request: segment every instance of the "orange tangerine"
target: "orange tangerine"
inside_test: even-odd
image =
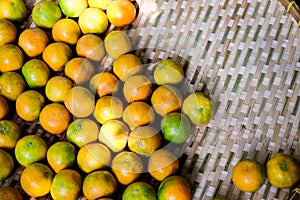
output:
[[[95,105],[95,99],[93,94],[87,88],[80,86],[75,86],[69,90],[65,96],[64,103],[66,107],[74,116],[79,117],[87,117],[93,113]]]
[[[16,113],[17,113],[19,117],[26,121],[34,121],[38,119],[40,112],[45,101],[45,100],[41,93],[38,92],[34,90],[27,90],[20,94],[16,100]]]
[[[130,76],[138,74],[142,72],[143,68],[141,60],[136,55],[132,54],[123,54],[125,55],[121,55],[114,61],[113,66],[113,71],[119,79],[123,81],[123,82],[127,80]]]
[[[76,51],[78,56],[85,57],[92,60],[96,61],[100,61],[105,55],[106,54],[103,40],[98,36],[94,34],[84,34],[83,36],[79,38],[76,44]]]
[[[45,48],[42,55],[43,60],[47,63],[50,68],[55,71],[62,71],[64,67],[65,63],[66,63],[71,59],[72,51],[70,47],[66,44],[61,42],[53,42],[45,47]]]
[[[164,149],[158,149],[160,150],[156,150],[150,157],[148,165],[148,170],[151,176],[157,180],[160,181],[162,181],[167,177],[176,173],[179,169],[179,162],[177,157],[172,153],[168,150]]]
[[[113,1],[109,3],[106,10],[108,19],[114,26],[121,27],[128,25],[133,22],[136,16],[136,10],[134,5],[128,0],[113,0]]]
[[[52,36],[54,40],[58,42],[62,42],[66,43],[70,45],[75,45],[78,40],[81,34],[81,31],[79,26],[77,22],[72,19],[68,18],[58,20],[53,26],[52,29]]]
[[[117,97],[113,96],[103,96],[97,100],[93,115],[95,115],[94,116],[98,122],[102,124],[109,120],[114,119],[118,119],[122,117],[123,113],[123,104],[121,100]]]
[[[140,126],[146,125],[151,123],[154,122],[155,118],[155,113],[152,107],[148,104],[144,102],[134,102],[130,104],[124,109],[123,116],[123,120],[129,127],[132,130],[137,127]]]
[[[95,69],[93,65],[88,59],[81,57],[75,57],[77,58],[73,58],[66,63],[65,66],[64,71],[66,76],[72,80],[77,84],[81,84],[85,82],[89,81],[94,74],[95,73]]]
[[[144,75],[135,75],[130,77],[125,81],[123,89],[123,94],[126,100],[130,103],[136,101],[143,101],[147,100],[150,96],[152,91],[152,84],[149,78]]]
[[[100,97],[108,95],[111,95],[117,92],[119,87],[119,82],[117,78],[112,73],[108,72],[101,72],[96,74],[90,79],[89,86],[92,92],[97,93],[99,96]]]
[[[49,193],[51,186],[53,177],[53,173],[50,168],[46,165],[41,163],[34,163],[29,165],[23,170],[23,171],[20,178],[20,181],[22,189],[29,195],[33,197],[40,197],[45,195]]]
[[[23,65],[24,59],[24,57],[22,52],[18,46],[13,44],[6,44],[2,46],[0,46],[0,72],[5,73],[3,72],[15,71],[21,69]]]
[[[37,28],[28,28],[23,31],[20,35],[19,37],[18,44],[24,51],[29,57],[35,57],[41,55],[43,52],[48,43],[49,40],[47,34],[42,29],[35,27]]]
[[[17,29],[15,25],[10,21],[6,19],[0,19],[0,46],[1,46],[8,43],[12,43],[16,40],[17,36]]]
[[[64,102],[65,97],[67,93],[73,86],[73,82],[68,78],[64,76],[55,76],[51,78],[50,78],[46,84],[45,90],[45,94],[47,98],[51,101],[56,102],[60,102],[60,103]]]
[[[39,118],[40,123],[43,128],[48,132],[52,134],[60,134],[67,130],[67,128],[71,119],[71,115],[69,111],[61,104],[57,103],[52,103],[48,104],[41,110]]]

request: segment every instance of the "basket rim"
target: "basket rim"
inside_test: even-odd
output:
[[[279,0],[280,3],[286,8],[286,12],[291,14],[294,18],[298,24],[298,27],[300,27],[300,5],[297,4],[300,2],[293,0]]]

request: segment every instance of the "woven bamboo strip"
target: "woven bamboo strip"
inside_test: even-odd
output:
[[[189,12],[199,13],[197,21],[191,23],[194,31],[188,36],[192,38],[198,32],[200,38],[197,43],[202,47],[207,47],[205,52],[201,51],[195,59],[198,66],[187,69],[188,80],[194,80],[194,88],[200,90],[206,80],[206,86],[213,92],[212,97],[219,104],[216,115],[206,128],[201,127],[192,145],[186,151],[188,158],[186,162],[184,173],[193,184],[195,190],[194,199],[209,199],[218,194],[230,197],[230,199],[282,199],[288,194],[288,190],[279,190],[266,183],[258,192],[253,195],[242,193],[232,186],[230,171],[235,164],[242,158],[255,158],[264,163],[272,155],[279,151],[299,155],[298,137],[299,110],[296,106],[299,99],[299,79],[299,66],[297,69],[299,54],[299,33],[295,21],[291,20],[286,14],[283,7],[278,2],[264,1],[242,1],[216,2],[213,10],[209,1],[195,2],[194,5],[198,5],[198,11],[192,6],[192,11],[182,10],[182,13]],[[163,15],[156,26],[171,27],[177,30],[181,30],[182,22],[174,24],[172,15],[180,9],[169,1],[157,6],[163,8],[166,13],[173,13]],[[194,74],[199,71],[196,78],[188,78]],[[167,17],[165,24],[161,21],[162,17]],[[188,51],[191,56],[195,56],[192,50]],[[212,63],[210,58],[214,58],[216,63]]]

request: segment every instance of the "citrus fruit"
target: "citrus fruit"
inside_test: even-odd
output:
[[[15,155],[16,159],[21,165],[26,167],[30,164],[40,161],[46,158],[46,154],[47,150],[48,147],[46,143],[42,138],[37,135],[27,135],[18,140],[15,147]]]
[[[116,192],[117,188],[117,184],[116,180],[113,175],[109,172],[105,170],[98,170],[100,171],[95,171],[88,174],[84,179],[82,188],[84,196],[88,199],[96,199],[101,197],[113,195]]]
[[[191,133],[192,127],[191,123],[188,117],[187,118],[184,114],[177,112],[173,112],[164,116],[161,121],[161,128],[164,139],[169,142],[177,143],[181,143],[185,142]]]
[[[98,136],[98,140],[104,144],[114,152],[119,152],[125,148],[126,147],[129,133],[129,129],[125,123],[122,121],[113,119],[105,122],[102,125]]]
[[[187,115],[194,124],[198,125],[202,125],[208,123],[211,119],[213,115],[213,107],[212,102],[204,93],[198,92],[196,92],[189,95],[189,96],[184,99],[182,107],[182,112]]]
[[[124,109],[123,116],[123,120],[129,127],[132,130],[137,127],[140,126],[146,125],[151,123],[154,122],[155,118],[155,114],[153,108],[148,104],[144,102],[134,102],[130,104]]]
[[[171,153],[169,150],[163,149],[159,149],[154,152],[150,157],[148,165],[148,171],[152,177],[159,181],[163,180],[167,177],[171,175],[176,174],[179,168],[179,163],[178,159],[175,154]]]
[[[15,101],[20,94],[25,90],[26,84],[24,80],[20,74],[16,72],[6,72],[0,75],[0,95],[1,95],[8,99],[8,100]]]
[[[40,197],[45,195],[49,193],[52,182],[53,177],[53,173],[50,168],[46,165],[41,163],[34,163],[27,166],[26,166],[21,175],[20,179],[20,183],[23,190],[29,195],[33,197]]]
[[[58,0],[58,3],[64,15],[75,18],[80,16],[80,15],[88,6],[87,0]]]
[[[0,182],[4,181],[13,171],[14,167],[14,162],[12,156],[7,152],[1,149],[0,150],[0,162],[1,166],[0,177]]]
[[[34,90],[27,90],[20,94],[16,100],[16,112],[20,118],[21,118],[26,121],[30,121],[29,122],[37,120],[39,116],[42,106],[45,101],[45,100],[41,93],[38,92]]]
[[[60,19],[61,19],[62,15],[61,11],[59,7],[55,2],[51,1],[41,1],[35,5],[32,10],[31,14],[33,22],[38,26],[44,28],[52,28],[55,23]]]
[[[0,96],[0,120],[1,120],[6,117],[9,113],[9,105],[6,99],[7,98],[5,98],[2,96]]]
[[[136,10],[134,5],[128,0],[114,0],[108,4],[106,11],[108,19],[110,22],[112,24],[117,27],[123,27],[132,23],[134,20],[136,16]]]
[[[95,105],[95,99],[93,94],[87,88],[80,86],[75,86],[69,90],[65,96],[64,103],[66,107],[74,116],[84,118],[82,117],[87,117],[93,112]]]
[[[25,19],[25,18],[27,14],[25,5],[23,1],[21,0],[1,0],[0,3],[0,19],[2,19],[4,18],[9,20],[12,21],[20,22]]]
[[[11,120],[0,120],[0,148],[5,149],[13,149],[21,136],[21,129],[17,123]]]
[[[78,56],[84,57],[90,59],[94,61],[99,61],[105,56],[106,52],[105,53],[104,43],[102,39],[98,36],[94,34],[84,34],[83,36],[79,38],[76,44],[76,51]]]
[[[79,148],[89,143],[96,142],[98,137],[99,129],[99,128],[96,122],[91,119],[87,118],[78,118],[71,122],[67,129],[66,136],[68,141],[74,144]]]
[[[117,97],[113,96],[105,96],[101,97],[97,100],[93,114],[97,121],[102,124],[111,119],[118,119],[122,117],[123,113],[123,104],[121,100]]]
[[[162,141],[162,137],[159,131],[154,128],[155,127],[147,126],[141,126],[132,130],[129,136],[128,141],[128,146],[131,151],[144,156],[150,156],[154,151],[160,147]]]
[[[0,188],[0,199],[3,200],[23,200],[23,198],[21,194],[18,189],[14,188],[16,187],[8,186],[3,186],[1,187]]]
[[[232,180],[236,187],[240,190],[246,192],[254,192],[260,189],[260,188],[264,183],[266,179],[266,174],[264,166],[258,162],[254,160],[250,159],[246,159],[246,160],[239,161],[234,167],[232,171]]]
[[[152,186],[145,182],[135,182],[133,183],[132,183],[126,187],[122,195],[122,200],[155,200],[157,199],[155,190],[154,189]]]
[[[266,163],[267,177],[268,179],[271,184],[278,188],[291,188],[300,178],[300,167],[296,159],[289,155],[281,153],[276,153],[272,158],[268,160],[267,165]]]
[[[154,78],[155,82],[159,85],[170,84],[177,84],[181,82],[183,80],[184,76],[184,72],[182,66],[180,65],[175,61],[171,59],[167,59],[160,62],[155,66],[154,73]]]
[[[61,42],[53,42],[45,47],[45,48],[42,55],[43,60],[47,63],[50,68],[55,71],[62,71],[65,64],[66,63],[70,60],[72,55],[72,51],[70,47],[66,44]]]
[[[136,55],[127,53],[129,54],[124,54],[119,56],[113,63],[113,71],[120,80],[125,81],[131,76],[141,73],[143,69],[142,63],[140,59]]]
[[[149,78],[144,75],[133,75],[126,80],[123,87],[123,93],[126,100],[130,103],[136,101],[145,101],[150,97],[152,90],[152,84]]]
[[[16,40],[17,36],[17,29],[15,25],[10,21],[6,19],[0,19],[0,46],[1,46],[8,43],[12,43]]]
[[[88,3],[89,7],[94,7],[99,8],[103,10],[107,10],[106,9],[108,5],[112,0],[88,0]]]
[[[39,118],[40,123],[43,129],[52,134],[60,134],[64,132],[67,128],[69,124],[71,119],[71,115],[69,111],[61,104],[57,103],[52,103],[48,104],[41,110]]]
[[[104,39],[104,43],[105,49],[107,53],[111,58],[115,59],[124,54],[130,51],[132,47],[130,39],[126,33],[122,31],[118,30],[114,30],[107,34],[105,38]]]
[[[159,186],[158,191],[158,200],[190,200],[191,198],[191,191],[189,183],[183,177],[175,175],[168,177],[164,180],[163,180]]]
[[[43,51],[47,45],[49,41],[48,37],[46,33],[46,32],[41,29],[36,27],[37,28],[28,28],[23,31],[19,36],[18,42],[19,48],[20,46],[29,57],[35,57],[41,55]]]
[[[75,57],[68,61],[65,65],[64,71],[66,76],[72,80],[77,84],[81,84],[86,82],[89,81],[94,74],[95,73],[95,69],[92,63],[88,60],[82,57]]]
[[[23,77],[24,77],[27,84],[30,88],[37,88],[44,87],[47,83],[49,79],[50,75],[50,71],[48,67],[45,62],[39,59],[31,59],[24,64],[21,70],[22,72]]]
[[[5,44],[2,46],[0,46],[0,72],[5,73],[3,72],[14,71],[21,69],[24,61],[24,57],[22,52],[19,47],[13,44]]]
[[[57,173],[63,169],[71,167],[75,163],[76,157],[76,150],[74,146],[70,143],[66,141],[60,141],[53,144],[48,148],[46,156],[48,162],[52,169]]]
[[[93,171],[105,168],[110,164],[111,158],[111,154],[108,148],[104,145],[100,143],[90,143],[81,147],[77,155],[77,162],[79,167],[83,172],[88,173],[92,172]]]
[[[62,42],[66,43],[70,45],[75,45],[78,40],[81,34],[81,31],[79,26],[77,22],[72,19],[66,18],[64,18],[59,20],[53,25],[52,30],[52,36],[54,40],[58,42]]]
[[[71,80],[64,76],[55,76],[51,78],[50,78],[46,84],[45,90],[45,94],[48,99],[53,102],[60,102],[60,103],[64,102],[65,97],[68,91],[73,87],[73,83]]]
[[[55,199],[63,199],[76,200],[79,196],[81,191],[82,179],[81,175],[76,171],[71,169],[65,169],[60,171],[54,176],[50,189],[50,193],[52,198]]]
[[[104,11],[98,8],[94,8],[88,7],[90,8],[86,8],[80,15],[78,21],[78,23],[82,32],[82,33],[87,34],[89,33],[100,34],[106,31],[108,27],[108,21],[107,16]]]
[[[181,109],[182,101],[182,96],[179,90],[175,87],[171,85],[161,85],[153,91],[151,98],[151,102],[155,111],[161,116],[163,116],[169,113],[178,111]]]
[[[111,165],[112,170],[116,177],[119,182],[123,185],[127,185],[133,182],[140,177],[140,176],[143,171],[143,162],[141,158],[136,154],[132,152],[125,152],[125,151],[117,154],[113,159]]]
[[[118,90],[119,86],[119,82],[115,75],[109,72],[101,72],[96,74],[90,79],[89,86],[90,88],[93,93],[97,93],[99,96],[100,97],[107,95],[111,95],[116,93]]]

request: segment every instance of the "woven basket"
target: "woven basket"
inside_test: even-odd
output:
[[[180,158],[181,164],[180,174],[188,180],[192,187],[193,199],[211,199],[215,197],[226,197],[231,200],[244,199],[289,199],[296,199],[300,197],[288,190],[275,188],[267,181],[256,193],[245,193],[238,190],[233,184],[231,178],[231,172],[234,165],[242,159],[253,158],[264,164],[272,156],[278,152],[283,152],[292,155],[296,158],[300,158],[300,56],[300,47],[299,8],[297,4],[286,1],[264,0],[204,0],[200,1],[180,0],[157,1],[151,0],[137,0],[139,7],[138,17],[133,24],[125,28],[136,46],[134,52],[141,57],[143,63],[154,63],[161,59],[172,58],[177,60],[185,67],[187,81],[195,91],[204,91],[213,99],[215,112],[213,119],[205,126],[196,127],[196,133],[184,149],[184,155]],[[12,114],[12,119],[19,123],[26,134],[37,134],[43,137],[50,145],[56,141],[65,139],[63,135],[59,137],[46,133],[40,126],[38,122],[28,124]],[[25,199],[29,198],[20,188],[19,180],[23,167],[16,167],[15,173],[0,185],[13,185],[21,191]],[[112,60],[104,58],[102,62],[103,66],[109,68]],[[27,0],[26,5],[29,11],[37,1]],[[19,28],[34,26],[29,16],[28,21]],[[148,177],[142,177],[154,185],[158,183]],[[49,195],[39,199],[52,199]]]

